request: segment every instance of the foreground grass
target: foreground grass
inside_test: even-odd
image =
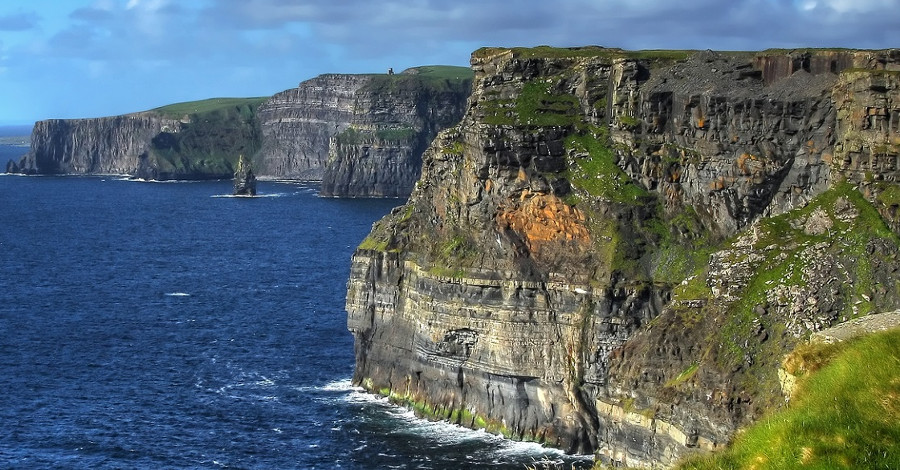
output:
[[[692,459],[679,466],[679,470],[763,469],[900,469],[900,329],[873,335],[836,346],[829,363],[805,379],[788,407],[751,427],[738,437],[732,447],[720,454]]]

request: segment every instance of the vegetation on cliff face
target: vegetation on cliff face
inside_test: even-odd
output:
[[[249,158],[259,150],[261,143],[260,131],[256,116],[256,109],[267,98],[217,98],[200,101],[180,103],[158,108],[152,111],[163,116],[179,120],[179,128],[165,129],[153,138],[148,152],[136,176],[154,179],[230,178],[238,159],[242,155]]]
[[[716,262],[688,280],[673,292],[672,305],[696,307],[677,307],[673,310],[689,328],[698,330],[696,337],[705,337],[705,345],[692,360],[703,368],[719,369],[739,386],[741,391],[753,397],[757,415],[781,400],[776,372],[785,351],[803,337],[806,330],[858,317],[890,304],[900,286],[883,284],[896,261],[900,240],[885,224],[869,202],[848,183],[837,185],[802,208],[777,217],[763,219],[749,230],[714,249]],[[702,334],[711,321],[716,326]],[[821,313],[811,315],[812,306]],[[655,322],[667,321],[662,317]]]
[[[678,470],[799,469],[891,469],[900,467],[900,351],[900,331],[894,330],[827,347],[828,364],[804,379],[788,407],[763,419],[740,434],[731,448],[716,456],[695,458],[678,466]]]

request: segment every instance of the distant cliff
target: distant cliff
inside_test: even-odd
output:
[[[123,174],[149,180],[231,178],[239,155],[249,156],[259,177],[284,179],[321,180],[323,196],[407,197],[419,175],[422,153],[438,131],[457,123],[463,115],[472,80],[472,71],[461,67],[430,66],[410,69],[400,74],[343,75],[332,74],[316,77],[270,98],[218,99],[176,104],[145,112],[104,118],[41,121],[35,125],[30,153],[19,161],[7,164],[7,172],[34,174]]]
[[[118,174],[156,180],[179,179],[216,179],[231,178],[239,154],[252,155],[261,147],[255,111],[264,98],[220,98],[195,102],[181,103],[143,112],[128,115],[88,119],[55,119],[37,122],[32,132],[30,152],[18,162],[9,162],[6,172],[33,174]]]
[[[720,448],[741,428],[783,402],[777,373],[784,355],[812,333],[851,318],[900,307],[900,214],[900,51],[803,50],[732,53],[540,47],[535,49],[482,49],[473,53],[474,84],[466,115],[458,126],[442,132],[425,153],[422,175],[407,203],[376,224],[354,254],[347,297],[348,325],[356,341],[356,383],[431,416],[577,452],[598,452],[606,460],[631,466],[666,467],[687,453]]]
[[[323,75],[301,83],[298,88],[279,93],[266,102],[259,110],[264,145],[256,160],[261,176],[322,180],[321,194],[325,196],[407,196],[419,175],[422,153],[438,131],[456,124],[462,117],[471,85],[472,72],[467,68],[433,66],[409,69],[400,74],[384,75]]]

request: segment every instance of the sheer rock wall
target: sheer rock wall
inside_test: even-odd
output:
[[[475,82],[465,116],[458,126],[440,133],[425,153],[422,174],[407,204],[375,224],[353,257],[347,297],[348,325],[356,340],[355,383],[410,406],[422,414],[578,452],[597,452],[603,459],[632,466],[667,467],[685,453],[717,449],[764,410],[782,403],[776,373],[783,355],[812,332],[859,315],[898,307],[898,249],[896,217],[898,137],[895,82],[900,64],[898,51],[632,52],[598,48],[542,49],[481,49],[472,55]]]

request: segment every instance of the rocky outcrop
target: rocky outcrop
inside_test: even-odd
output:
[[[483,49],[472,54],[475,85],[461,124],[440,134],[423,156],[422,176],[407,204],[377,223],[354,255],[347,295],[348,325],[356,341],[356,383],[430,416],[580,452],[598,452],[604,459],[632,466],[667,467],[687,453],[720,448],[741,428],[781,402],[777,374],[782,356],[809,334],[848,319],[900,306],[896,277],[900,242],[881,214],[890,215],[898,191],[896,168],[886,156],[897,154],[895,70],[900,68],[898,51],[632,52],[592,47],[577,49]]]
[[[233,195],[246,196],[255,196],[257,192],[257,181],[250,164],[249,164],[241,154],[234,175],[233,187],[234,185]]]
[[[471,70],[457,67],[421,67],[390,75],[323,75],[301,83],[298,88],[277,94],[261,107],[259,113],[264,144],[256,159],[261,176],[322,180],[320,195],[342,197],[407,197],[420,173],[421,155],[438,131],[457,123],[463,114],[471,83]]]

